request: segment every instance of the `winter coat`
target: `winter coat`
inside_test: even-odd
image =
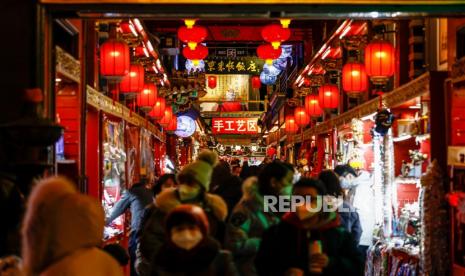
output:
[[[303,270],[306,276],[312,275],[309,271],[309,247],[312,241],[316,240],[320,240],[322,244],[322,250],[329,258],[329,262],[328,267],[324,268],[322,276],[335,276],[339,275],[348,276],[358,276],[363,274],[363,260],[351,235],[343,228],[339,226],[341,224],[337,220],[330,222],[316,230],[307,230],[301,224],[295,213],[288,213],[283,218],[282,222],[271,227],[264,233],[260,248],[255,261],[258,275],[269,276],[283,276],[288,269],[293,268],[297,268]]]
[[[131,214],[131,231],[137,231],[140,227],[142,217],[145,207],[152,202],[152,193],[150,189],[147,189],[143,183],[137,183],[132,186],[129,190],[125,190],[122,195],[121,199],[117,202],[113,208],[110,217],[106,220],[107,224],[111,223],[115,219],[125,213],[128,208],[130,208]]]
[[[181,204],[193,204],[202,207],[206,213],[209,220],[210,232],[212,236],[220,241],[224,239],[225,226],[224,221],[227,215],[227,205],[219,196],[207,193],[193,200],[185,201],[180,201],[178,190],[175,188],[165,190],[159,194],[155,200],[156,209],[152,211],[139,237],[138,246],[138,258],[136,268],[140,274],[146,275],[148,269],[147,265],[148,261],[153,259],[163,244],[165,238],[164,223],[166,215],[174,208]]]
[[[28,200],[27,211],[23,223],[22,236],[23,248],[22,252],[25,275],[43,275],[47,276],[60,275],[103,275],[123,275],[121,268],[115,259],[98,248],[102,242],[104,226],[104,210],[98,201],[85,195],[79,194],[74,186],[66,180],[56,177],[41,181],[32,192]]]
[[[165,242],[158,253],[155,257],[152,265],[153,269],[152,274],[154,276],[224,276],[237,276],[237,272],[233,262],[232,257],[229,251],[221,250],[218,242],[211,238],[207,238],[197,247],[189,251],[177,247],[169,242]]]
[[[240,200],[242,196],[242,182],[240,178],[231,174],[230,176],[226,178],[225,182],[218,185],[212,191],[212,193],[216,194],[223,198],[227,205],[228,209],[228,214],[232,213],[233,209]]]
[[[254,264],[254,259],[258,249],[263,232],[271,226],[277,224],[280,220],[279,215],[268,212],[264,212],[263,196],[259,194],[258,190],[256,177],[252,177],[244,182],[243,192],[244,194],[241,200],[235,207],[231,215],[227,226],[226,241],[226,248],[232,251],[237,269],[241,275],[251,276],[256,275]]]
[[[359,244],[361,235],[362,235],[362,229],[360,221],[359,215],[356,209],[351,205],[348,202],[344,201],[343,204],[343,208],[351,211],[347,212],[339,212],[340,217],[341,221],[341,225],[347,230],[347,232],[351,233],[357,245]]]

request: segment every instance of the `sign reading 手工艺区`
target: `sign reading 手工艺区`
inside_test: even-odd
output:
[[[257,134],[259,130],[257,123],[257,118],[212,118],[212,133],[215,134]]]

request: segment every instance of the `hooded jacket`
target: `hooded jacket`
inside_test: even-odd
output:
[[[25,275],[122,275],[122,270],[116,261],[109,255],[98,248],[103,239],[104,217],[104,211],[97,201],[87,196],[79,194],[73,185],[66,179],[55,177],[40,181],[32,192],[29,199],[26,214],[24,219],[22,232],[23,238],[23,251],[24,271]]]
[[[312,275],[309,270],[309,246],[313,240],[320,240],[322,244],[322,250],[329,258],[329,264],[323,271],[323,276],[333,276],[337,275],[352,276],[358,276],[363,274],[363,260],[351,235],[340,226],[339,217],[321,224],[314,230],[309,230],[298,218],[295,213],[287,213],[279,224],[271,227],[264,233],[260,248],[255,261],[258,275],[271,276],[285,275],[286,271],[291,268],[297,268],[303,270],[305,276]]]
[[[250,177],[244,181],[243,187],[243,196],[239,202],[234,208],[227,225],[226,240],[226,248],[232,251],[237,268],[241,275],[251,276],[256,275],[254,264],[255,255],[257,251],[264,231],[271,226],[277,224],[280,220],[279,215],[268,212],[264,212],[263,196],[259,194],[258,190],[257,177]]]
[[[227,215],[227,205],[221,197],[212,194],[206,193],[195,199],[183,202],[180,200],[178,190],[176,188],[165,190],[159,194],[155,200],[155,209],[150,215],[139,236],[139,257],[137,270],[144,275],[148,271],[147,262],[153,259],[160,249],[164,241],[165,237],[164,223],[166,215],[173,209],[181,204],[193,204],[202,207],[206,213],[210,226],[210,232],[212,236],[218,239],[223,239],[224,231],[224,221]]]

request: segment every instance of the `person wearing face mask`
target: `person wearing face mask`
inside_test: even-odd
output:
[[[153,259],[158,252],[163,242],[165,236],[164,223],[167,214],[181,204],[191,204],[199,206],[204,209],[209,222],[211,236],[221,242],[224,238],[225,225],[224,221],[227,216],[227,205],[221,197],[208,193],[213,169],[218,159],[216,153],[207,150],[200,153],[195,161],[183,167],[177,176],[178,184],[177,188],[167,189],[161,192],[155,199],[155,209],[151,214],[140,233],[139,240],[140,259],[143,261],[137,263],[143,264]],[[137,265],[136,269],[139,275],[145,275],[143,271],[149,270]]]
[[[360,241],[363,232],[362,228],[359,214],[357,210],[347,200],[345,196],[344,191],[341,186],[340,182],[340,178],[333,171],[329,170],[324,170],[319,174],[318,178],[324,183],[326,190],[326,195],[334,197],[342,197],[343,199],[342,206],[344,210],[341,210],[339,213],[341,220],[341,225],[351,234],[358,245]]]
[[[194,276],[199,275],[224,276],[236,276],[237,272],[233,262],[230,252],[221,249],[220,244],[213,238],[209,234],[209,221],[204,211],[199,207],[194,205],[184,204],[176,207],[168,214],[165,224],[165,232],[166,234],[164,242],[152,261],[152,271],[151,275],[162,276],[178,276],[187,275]]]
[[[296,207],[295,212],[286,213],[279,224],[273,226],[264,232],[260,247],[255,260],[258,275],[268,276],[301,275],[315,275],[332,276],[336,275],[353,276],[363,275],[363,260],[351,235],[340,225],[339,216],[333,212],[325,212],[318,200],[318,196],[322,196],[327,193],[324,184],[316,179],[302,178],[293,186],[293,194],[306,197],[306,203]],[[320,198],[320,203],[324,200]]]
[[[340,184],[345,194],[346,201],[353,205],[353,201],[355,193],[355,189],[356,189],[358,183],[355,180],[358,176],[356,171],[349,165],[345,164],[347,165],[339,165],[334,168],[334,171],[339,177]]]
[[[262,234],[269,227],[276,224],[280,221],[281,213],[265,212],[264,207],[264,196],[267,195],[277,196],[282,195],[289,195],[290,188],[292,184],[293,176],[294,172],[291,165],[286,165],[278,160],[265,165],[259,174],[258,178],[251,178],[244,181],[244,189],[243,196],[239,202],[234,208],[229,220],[227,227],[226,242],[225,246],[233,252],[234,257],[237,268],[241,275],[251,276],[256,275],[254,264],[254,258],[260,244]]]

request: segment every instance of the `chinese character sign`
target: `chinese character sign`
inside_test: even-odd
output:
[[[212,133],[215,134],[257,134],[258,132],[257,118],[212,118]]]
[[[220,58],[216,57],[214,58],[209,58],[205,60],[205,72],[208,74],[247,74],[258,75],[263,67],[264,63],[262,59],[247,57],[235,59],[233,58]]]

